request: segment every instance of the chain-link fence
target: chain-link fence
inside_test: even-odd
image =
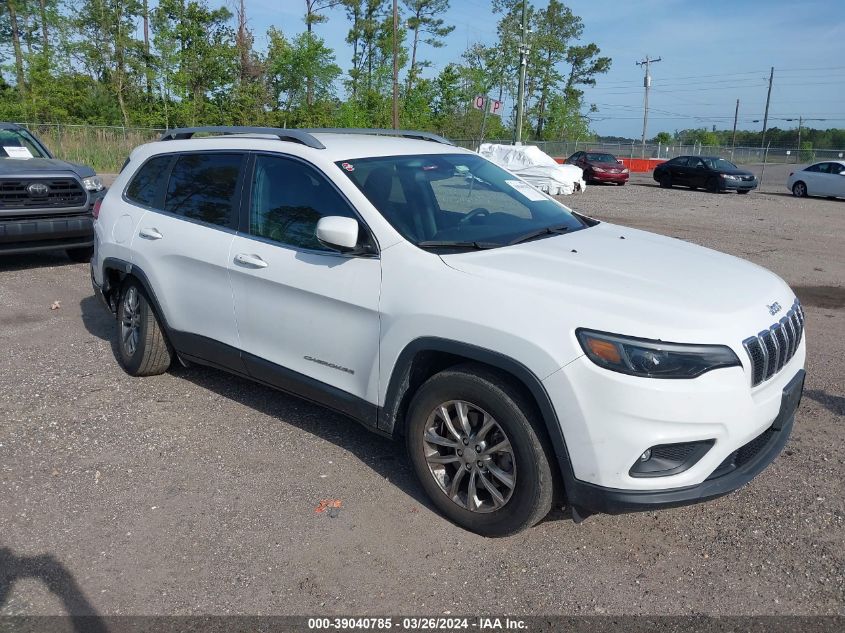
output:
[[[824,160],[837,160],[845,158],[845,149],[817,149],[781,147],[764,148],[712,146],[696,144],[648,144],[643,147],[639,142],[599,142],[576,140],[572,141],[552,141],[528,142],[553,157],[567,157],[578,151],[599,151],[611,153],[620,158],[657,158],[666,159],[682,155],[697,155],[720,156],[741,164],[770,163],[801,164]],[[149,128],[71,124],[51,124],[20,122],[45,143],[54,155],[68,161],[90,165],[99,172],[112,173],[117,172],[134,147],[155,140],[162,134],[162,128]],[[466,139],[454,139],[456,145],[477,150],[478,140]],[[510,144],[510,140],[501,140],[495,142]]]
[[[825,160],[840,160],[845,158],[845,149],[817,149],[786,147],[771,147],[767,148],[716,146],[696,144],[648,144],[644,146],[638,142],[598,142],[597,141],[529,141],[525,144],[535,145],[548,155],[555,157],[567,157],[578,151],[597,151],[610,153],[619,158],[653,158],[668,159],[684,155],[719,156],[740,164],[770,163],[801,164]],[[479,146],[477,140],[459,139],[454,141],[458,146],[475,149]],[[510,144],[510,140],[492,140],[487,142]]]

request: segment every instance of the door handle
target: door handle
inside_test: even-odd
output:
[[[158,240],[163,238],[163,235],[155,228],[144,228],[139,231],[139,236],[145,239],[152,240]]]
[[[255,268],[267,268],[269,264],[256,254],[246,254],[242,253],[235,256],[234,259],[235,263],[248,267]]]

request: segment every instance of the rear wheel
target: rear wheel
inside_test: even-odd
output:
[[[89,263],[93,255],[93,245],[88,247],[74,248],[66,249],[67,256],[73,261],[79,263]]]
[[[121,365],[128,374],[138,377],[162,374],[171,366],[173,353],[164,336],[163,332],[151,306],[140,285],[135,281],[129,280],[122,289],[118,306],[118,355]]]
[[[806,185],[803,181],[795,182],[792,188],[792,192],[795,197],[807,197],[808,193]]]
[[[425,491],[440,511],[460,526],[486,536],[506,536],[531,527],[550,511],[553,497],[553,479],[549,452],[531,406],[507,380],[481,366],[462,365],[433,376],[415,394],[408,411],[407,446],[416,473]]]

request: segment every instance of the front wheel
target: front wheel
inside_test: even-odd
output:
[[[549,450],[530,403],[504,378],[482,366],[462,365],[442,372],[429,379],[414,396],[408,411],[407,445],[414,469],[425,491],[440,511],[458,525],[482,535],[495,537],[510,535],[532,526],[551,510],[554,489]]]
[[[672,176],[668,173],[664,173],[659,176],[659,180],[658,180],[660,187],[665,188],[672,188]]]
[[[708,192],[713,193],[719,193],[720,190],[717,178],[709,178],[706,184],[706,188]]]
[[[738,190],[737,193],[740,194],[745,195],[743,194],[747,194],[751,191],[748,189],[740,189],[742,190]]]
[[[807,197],[808,193],[807,188],[805,183],[801,181],[795,182],[792,188],[792,192],[795,197]]]
[[[172,351],[164,336],[162,329],[150,304],[140,285],[136,281],[130,280],[123,287],[118,305],[118,357],[122,366],[127,373],[136,377],[162,374],[170,367],[173,357]]]

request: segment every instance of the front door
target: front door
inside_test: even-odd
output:
[[[245,202],[242,230],[234,239],[229,260],[238,330],[247,368],[256,378],[345,410],[344,400],[354,409],[356,398],[377,404],[378,375],[380,262],[368,230],[336,187],[316,168],[296,158],[269,154],[254,154],[248,181],[250,193]],[[359,238],[373,245],[371,255],[346,256],[320,245],[315,236],[316,222],[323,216],[344,216],[359,219]]]

